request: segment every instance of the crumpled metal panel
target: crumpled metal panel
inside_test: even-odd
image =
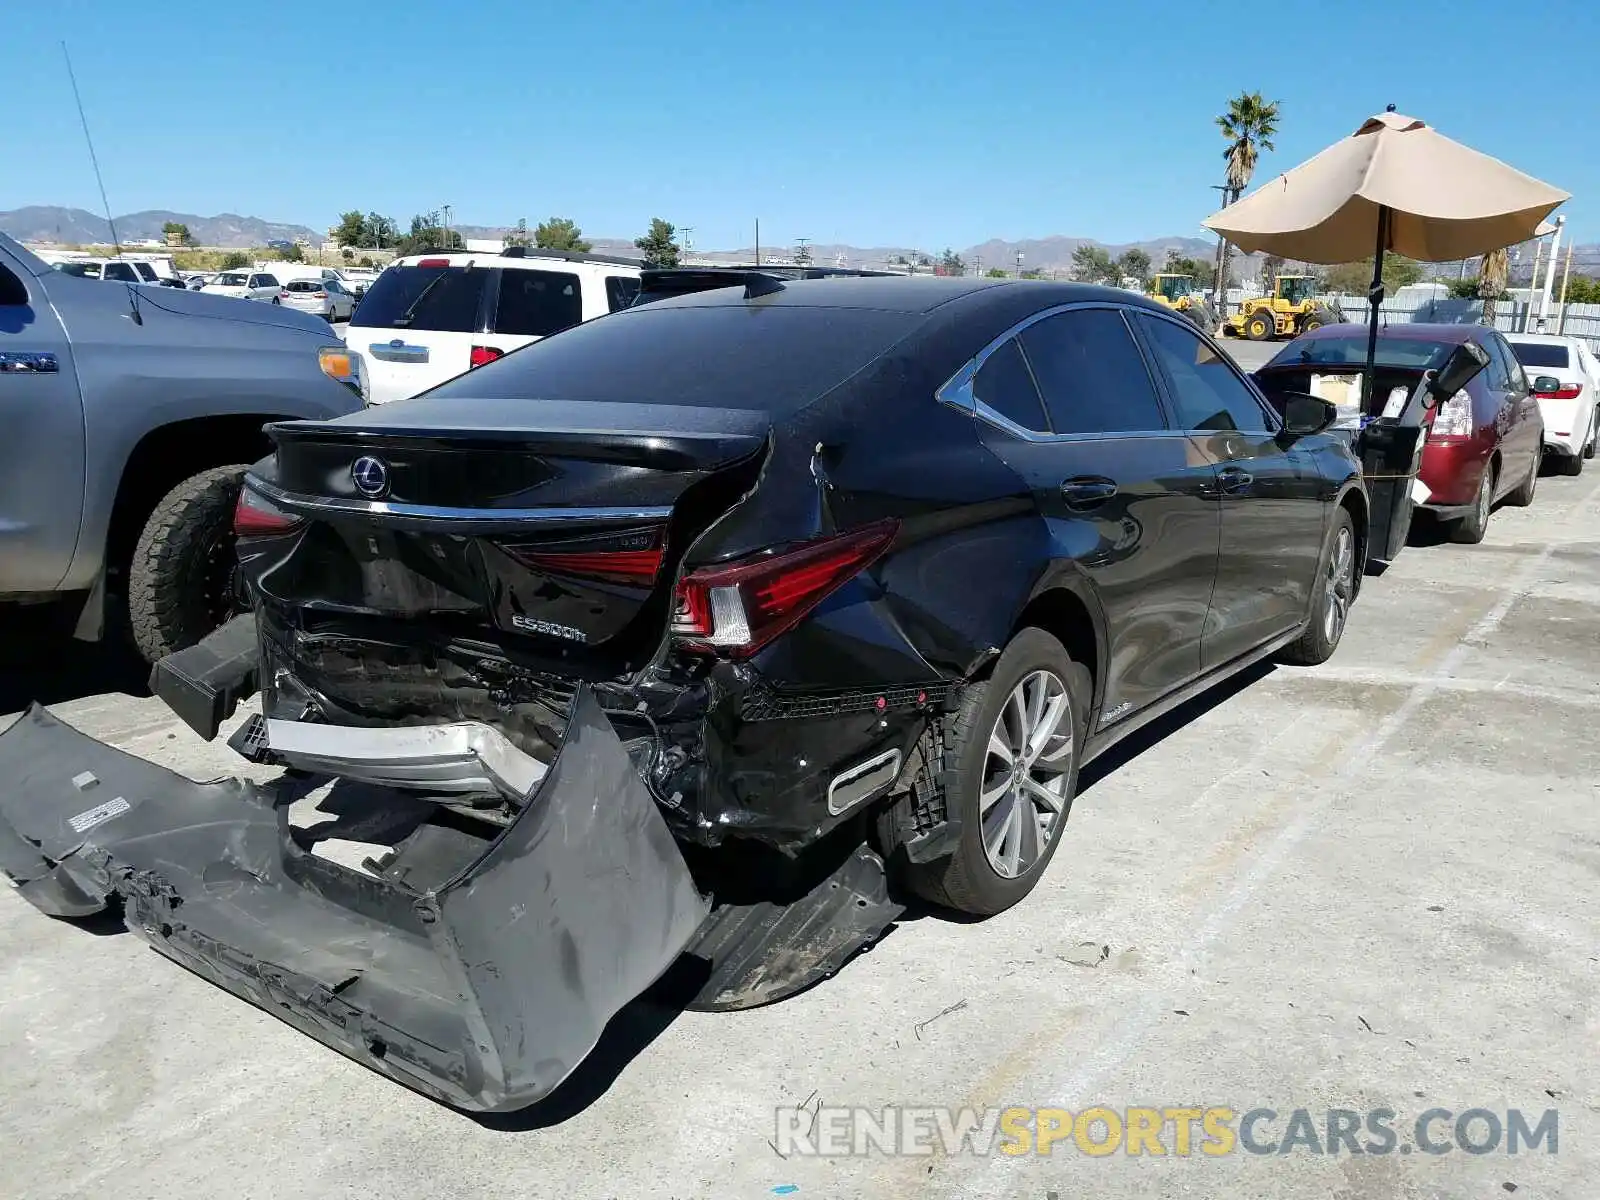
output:
[[[35,705],[0,740],[0,866],[39,909],[56,916],[86,916],[120,897],[128,927],[173,959],[351,1057],[417,1090],[465,1110],[500,1111],[520,1108],[550,1093],[585,1058],[613,1014],[662,974],[693,936],[707,913],[677,846],[605,715],[585,688],[578,696],[565,743],[533,801],[482,853],[436,887],[407,887],[404,843],[386,878],[351,871],[301,850],[289,833],[287,811],[254,785],[238,780],[199,784],[88,738]]]

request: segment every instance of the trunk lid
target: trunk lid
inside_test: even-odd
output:
[[[443,398],[364,412],[335,422],[294,422],[269,427],[278,447],[273,474],[251,477],[251,488],[304,522],[287,535],[243,541],[240,560],[267,603],[297,609],[304,628],[418,622],[411,635],[515,640],[553,656],[631,665],[655,650],[666,627],[672,578],[684,547],[753,486],[770,428],[766,413],[665,405],[505,401],[473,402],[468,429],[460,401]]]

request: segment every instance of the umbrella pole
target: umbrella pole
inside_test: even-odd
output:
[[[1375,394],[1375,363],[1381,304],[1384,297],[1384,290],[1381,272],[1388,238],[1391,210],[1386,206],[1379,206],[1373,274],[1369,290],[1369,301],[1370,309],[1365,373],[1364,377],[1362,411],[1367,414],[1372,411]]]

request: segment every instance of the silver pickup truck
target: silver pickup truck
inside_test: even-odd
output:
[[[6,605],[59,603],[78,637],[128,636],[150,662],[196,642],[233,614],[241,602],[232,532],[233,511],[243,470],[271,450],[262,425],[287,418],[326,419],[362,408],[358,362],[320,318],[285,308],[154,286],[103,283],[58,272],[9,237],[0,234],[0,632]]]

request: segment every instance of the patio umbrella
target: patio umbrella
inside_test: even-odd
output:
[[[1262,251],[1314,263],[1343,263],[1373,252],[1366,385],[1370,397],[1383,286],[1381,272],[1384,253],[1389,250],[1423,261],[1447,261],[1484,253],[1531,238],[1543,219],[1570,195],[1440,134],[1420,120],[1396,113],[1393,107],[1366,120],[1357,131],[1239,201],[1207,218],[1203,224],[1246,251]]]

